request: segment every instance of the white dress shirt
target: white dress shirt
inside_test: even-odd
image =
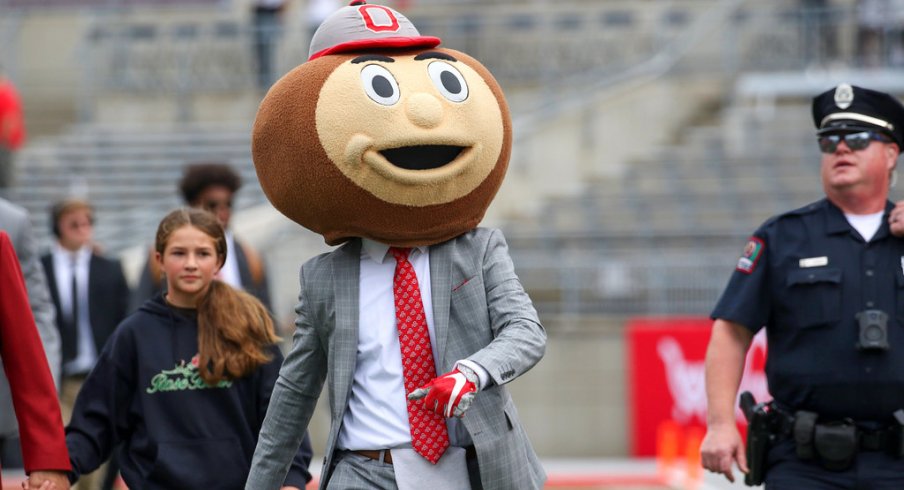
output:
[[[412,446],[400,346],[396,321],[393,291],[393,281],[396,263],[388,252],[389,246],[365,238],[362,242],[359,284],[359,315],[357,360],[348,407],[345,413],[337,443],[338,448],[348,450],[370,450]],[[439,354],[435,339],[428,247],[413,248],[408,259],[414,269],[420,288],[435,364],[439,363]],[[481,386],[485,386],[489,375],[481,366],[469,361],[458,361],[477,371]],[[453,446],[457,442],[453,436],[456,432],[458,420],[448,419]]]
[[[225,235],[227,246],[227,250],[226,259],[223,266],[217,274],[217,278],[236,289],[244,290],[241,280],[236,253],[236,246],[234,236],[231,231],[226,231]]]
[[[54,272],[60,303],[61,310],[65,318],[71,317],[74,301],[78,301],[77,336],[77,354],[74,359],[65,363],[63,369],[64,375],[84,374],[91,370],[96,362],[98,355],[93,336],[93,331],[90,321],[88,294],[89,272],[89,267],[92,251],[90,246],[85,246],[74,252],[65,249],[56,242],[52,252],[54,267]],[[75,272],[78,298],[72,298],[71,289],[73,271]]]

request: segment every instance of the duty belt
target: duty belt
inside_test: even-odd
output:
[[[748,422],[746,453],[749,471],[745,476],[745,482],[749,487],[764,483],[769,450],[779,440],[790,439],[794,442],[797,456],[804,460],[812,460],[828,470],[841,471],[849,468],[859,451],[883,451],[897,458],[904,458],[904,409],[898,409],[893,414],[894,424],[878,429],[856,423],[850,419],[835,421],[820,420],[819,415],[814,412],[805,411],[789,412],[773,401],[757,403],[750,392],[744,392],[739,396],[740,406]]]
[[[797,455],[804,460],[816,460],[824,467],[831,470],[841,471],[850,467],[857,453],[861,451],[876,451],[883,452],[898,458],[904,457],[904,410],[897,410],[894,414],[895,424],[877,429],[870,427],[864,423],[858,423],[851,419],[824,421],[817,413],[806,411],[797,411],[792,415],[776,407],[775,414],[785,420],[772,426],[780,429],[777,434],[780,438],[789,437],[794,441]]]

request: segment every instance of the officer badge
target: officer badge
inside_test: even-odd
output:
[[[756,237],[751,237],[745,246],[741,257],[738,262],[736,270],[748,274],[752,273],[762,253],[765,246],[763,241]]]
[[[843,110],[848,108],[853,103],[854,97],[853,87],[849,84],[844,83],[837,86],[834,95],[834,99],[836,106]]]

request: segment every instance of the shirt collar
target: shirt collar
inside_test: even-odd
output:
[[[827,234],[831,234],[846,233],[851,231],[852,227],[845,216],[842,210],[829,200],[825,198],[826,222],[826,230]],[[887,220],[887,216],[894,205],[891,201],[887,201],[884,214],[879,228],[871,241],[881,238],[889,234],[889,226]]]
[[[825,198],[824,203],[826,222],[826,230],[827,234],[832,234],[845,233],[850,231],[851,227],[844,215],[841,209],[834,204],[829,200]]]
[[[82,247],[74,252],[64,248],[58,242],[54,242],[53,254],[70,263],[74,257],[76,261],[80,263],[85,262],[89,259],[92,254],[92,249],[90,245],[86,245]]]
[[[390,247],[389,245],[374,241],[366,238],[362,238],[362,255],[369,257],[372,260],[382,265],[389,254],[388,252]],[[428,250],[428,246],[412,247],[412,253],[416,250],[422,254],[426,254]]]

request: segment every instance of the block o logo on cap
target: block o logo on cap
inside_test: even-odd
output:
[[[374,32],[395,32],[399,30],[399,22],[392,10],[383,6],[366,4],[358,6],[358,11],[361,16],[366,28]]]

